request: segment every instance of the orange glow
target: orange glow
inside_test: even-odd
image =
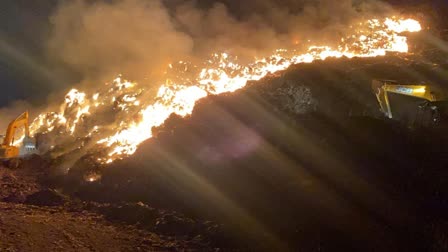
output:
[[[36,118],[31,126],[32,133],[39,132],[50,132],[60,126],[65,126],[68,133],[75,136],[82,133],[77,130],[83,122],[83,116],[93,115],[101,109],[114,104],[115,108],[120,114],[113,125],[107,125],[107,127],[95,126],[94,130],[88,130],[87,136],[94,138],[99,147],[107,148],[109,154],[98,159],[99,162],[108,163],[135,153],[139,144],[153,136],[151,129],[163,124],[172,113],[184,117],[191,114],[197,101],[209,94],[219,94],[227,92],[233,92],[244,87],[248,81],[260,80],[268,74],[287,69],[291,65],[301,63],[308,63],[318,60],[324,60],[330,57],[338,58],[369,57],[383,56],[388,52],[408,52],[407,38],[399,34],[403,32],[416,32],[422,30],[418,21],[409,19],[388,18],[384,20],[372,19],[358,25],[352,36],[341,38],[339,45],[335,48],[323,45],[310,46],[305,52],[299,52],[292,50],[280,49],[276,51],[269,57],[256,59],[250,64],[242,65],[238,62],[237,57],[224,53],[216,53],[204,62],[196,77],[192,78],[185,77],[186,83],[174,83],[170,81],[160,85],[158,90],[152,98],[148,98],[150,92],[139,84],[124,80],[120,77],[89,94],[73,89],[69,91],[60,111],[41,114]],[[182,66],[176,75],[184,76],[190,63],[181,61],[167,65],[168,70],[175,71],[175,65]],[[69,115],[68,110],[73,111]]]

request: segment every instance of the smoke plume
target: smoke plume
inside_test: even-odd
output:
[[[52,18],[53,32],[49,42],[50,52],[89,78],[94,78],[121,73],[140,76],[158,74],[164,70],[160,68],[176,57],[181,57],[189,53],[193,45],[191,38],[182,32],[177,31],[167,9],[158,1],[125,0],[109,3],[105,1],[92,4],[82,1],[68,2],[60,6]]]
[[[67,64],[89,80],[107,80],[120,73],[137,80],[145,78],[153,79],[161,76],[169,62],[180,60],[200,60],[213,52],[229,52],[239,56],[243,59],[262,55],[275,49],[293,46],[306,46],[309,40],[316,44],[332,41],[344,34],[352,23],[361,18],[364,19],[390,12],[388,6],[378,1],[334,0],[302,1],[287,0],[280,3],[273,0],[258,0],[242,1],[232,0],[212,1],[200,0],[196,1],[160,0],[147,1],[143,0],[90,1],[79,0],[65,2],[58,7],[51,19],[52,23],[51,36],[48,42],[48,48],[51,55]]]

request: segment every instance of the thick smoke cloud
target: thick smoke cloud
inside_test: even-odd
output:
[[[200,0],[196,1],[162,0],[147,1],[143,0],[89,1],[78,0],[65,2],[58,7],[51,20],[53,25],[48,47],[51,56],[63,61],[79,72],[87,79],[101,80],[110,79],[113,75],[121,73],[135,79],[160,77],[169,61],[202,59],[211,52],[230,52],[244,58],[262,55],[275,49],[288,47],[294,44],[304,45],[309,40],[316,43],[334,41],[346,32],[350,24],[359,19],[383,14],[390,11],[386,5],[378,1],[335,0],[321,0],[317,1],[307,0],[286,0],[282,2],[271,0],[254,0],[244,1],[232,0],[212,1]]]
[[[107,81],[121,73],[137,78],[146,78],[160,75],[172,59],[190,54],[193,43],[188,35],[176,30],[167,9],[159,1],[83,1],[45,0],[35,6],[19,0],[14,4],[7,4],[5,10],[16,8],[20,10],[12,13],[8,18],[17,20],[2,20],[11,22],[11,27],[17,26],[17,21],[26,23],[21,15],[35,18],[34,23],[17,29],[17,34],[26,31],[27,37],[20,39],[25,45],[33,46],[38,53],[31,53],[23,44],[4,41],[0,42],[0,53],[4,57],[1,67],[2,80],[14,83],[5,87],[2,102],[5,107],[0,108],[0,116],[4,119],[0,124],[1,134],[3,134],[9,122],[23,112],[29,110],[32,118],[44,111],[53,111],[59,111],[58,105],[64,101],[65,94],[75,83],[85,80],[89,83]],[[6,38],[17,39],[17,35],[5,34],[1,28],[0,33]],[[36,13],[44,15],[43,19],[50,22],[39,21],[40,25],[34,24],[39,22]],[[42,56],[35,56],[45,51]],[[42,10],[35,11],[40,8],[45,10],[44,14]],[[26,95],[19,95],[22,91]],[[29,103],[22,101],[26,99]]]
[[[230,50],[235,53],[241,55],[255,56],[262,52],[271,52],[276,49],[287,47],[293,44],[305,45],[309,39],[317,43],[330,44],[340,38],[343,33],[349,31],[348,27],[356,20],[377,15],[382,11],[386,10],[386,6],[378,2],[361,2],[357,3],[351,0],[335,1],[331,0],[309,1],[287,1],[280,3],[271,0],[259,1],[236,1],[229,0],[222,2],[217,2],[206,9],[198,8],[197,2],[192,2],[178,6],[175,12],[176,19],[193,39],[196,47],[199,51],[210,48],[220,51]]]
[[[191,38],[185,34],[176,30],[167,10],[159,1],[124,0],[111,3],[105,2],[98,2],[90,5],[85,1],[79,1],[69,2],[60,6],[52,19],[53,31],[49,44],[50,51],[54,56],[58,57],[88,77],[97,77],[110,74],[116,74],[122,71],[133,75],[137,74],[156,75],[162,71],[161,66],[166,65],[175,57],[181,57],[189,53],[193,45]]]
[[[210,8],[202,9],[190,3],[190,7],[182,8],[185,4],[177,8],[176,16],[180,23],[186,26],[196,41],[214,41],[225,48],[233,48],[238,45],[243,45],[248,49],[274,49],[287,46],[292,42],[303,43],[310,39],[320,42],[330,43],[336,35],[338,39],[344,33],[350,31],[349,26],[357,20],[370,18],[374,16],[379,16],[391,11],[386,4],[379,1],[333,0],[286,0],[282,1],[266,0],[239,1],[233,0],[224,0],[220,2],[215,2]]]

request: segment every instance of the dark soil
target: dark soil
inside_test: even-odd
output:
[[[28,159],[11,162],[4,162],[0,169],[0,186],[1,190],[0,211],[0,251],[176,251],[188,249],[195,249],[202,250],[210,247],[205,244],[201,236],[193,237],[185,235],[196,222],[171,212],[166,212],[157,211],[143,204],[101,204],[90,202],[84,202],[72,198],[46,186],[41,180],[53,174],[48,163],[38,156],[34,156]],[[178,228],[172,228],[173,224]]]

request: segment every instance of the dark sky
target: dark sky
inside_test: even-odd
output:
[[[50,25],[49,18],[60,0],[41,0],[37,1],[21,0],[2,0],[0,11],[0,80],[2,89],[0,93],[0,107],[5,106],[15,100],[23,99],[37,104],[43,103],[48,94],[55,90],[61,89],[77,81],[80,77],[63,66],[53,63],[49,63],[45,56],[45,41],[48,36],[50,29]],[[230,11],[244,13],[250,11],[250,5],[245,0],[243,5],[240,0],[221,0],[225,3],[230,6]],[[390,0],[390,2],[408,4],[409,2],[424,3],[429,1],[417,0]],[[446,0],[432,0],[439,6],[446,6]],[[213,0],[198,0],[205,5]],[[166,0],[172,2],[182,2],[182,0]],[[294,2],[293,0],[283,0],[287,3]],[[252,1],[256,4],[257,0]]]
[[[43,59],[43,47],[45,39],[48,33],[49,24],[48,17],[55,5],[55,1],[46,0],[42,1],[10,0],[3,0],[0,12],[0,78],[2,89],[0,93],[0,106],[4,106],[12,101],[19,99],[39,99],[52,90],[55,83],[51,83],[51,70],[47,68],[46,64]]]

